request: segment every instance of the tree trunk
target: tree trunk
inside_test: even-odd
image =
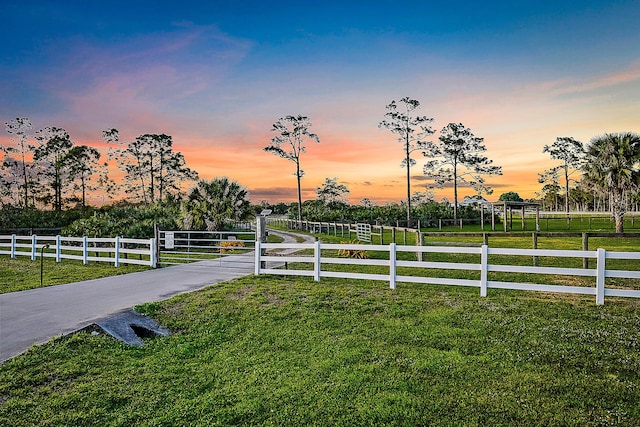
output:
[[[150,174],[150,194],[149,192],[150,198],[150,203],[153,203],[155,199],[155,179],[153,165],[153,154],[150,154],[150,164],[149,168]]]
[[[458,201],[457,180],[457,162],[458,161],[454,160],[453,165],[453,173],[454,195],[454,225],[457,221],[458,217]]]
[[[569,185],[568,170],[568,166],[565,162],[564,171],[565,169],[565,196],[566,198],[565,203],[566,215],[567,223],[569,223],[570,208],[569,195]]]
[[[61,189],[60,166],[60,161],[56,156],[54,165],[55,169],[54,176],[54,208],[57,212],[62,210],[61,195]]]
[[[301,186],[300,169],[299,160],[296,164],[297,171],[296,172],[297,181],[298,197],[298,220],[302,222],[302,211],[301,190]]]
[[[411,226],[411,201],[410,178],[410,154],[408,148],[408,136],[407,139],[406,163],[407,171],[407,227],[410,228]]]
[[[22,165],[24,181],[24,209],[27,209],[28,205],[29,198],[28,189],[28,185],[27,170],[25,160],[24,151],[23,149],[22,160]]]
[[[624,233],[624,218],[625,210],[624,195],[620,192],[614,192],[612,195],[612,212],[615,222],[616,229],[616,233]]]
[[[86,207],[86,188],[84,174],[81,178],[82,196],[82,206],[83,208]]]
[[[617,212],[615,213],[614,213],[616,228],[616,233],[624,233],[624,213],[622,212]]]

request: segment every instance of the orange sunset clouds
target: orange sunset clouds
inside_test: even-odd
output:
[[[405,171],[400,165],[403,150],[392,133],[378,128],[388,102],[408,96],[421,102],[419,114],[434,118],[435,136],[450,122],[460,122],[486,141],[487,155],[505,174],[487,178],[495,200],[503,192],[514,191],[527,198],[538,192],[537,174],[555,165],[541,149],[559,136],[571,136],[587,144],[592,137],[607,132],[640,131],[640,5],[633,1],[505,3],[500,2],[441,4],[411,2],[403,9],[384,3],[337,2],[306,3],[212,2],[195,6],[169,3],[154,8],[114,1],[110,6],[7,2],[2,6],[5,19],[0,29],[6,47],[0,66],[0,113],[6,122],[16,117],[29,117],[37,130],[49,125],[65,128],[75,143],[105,148],[100,138],[103,129],[117,128],[126,142],[143,133],[165,133],[173,136],[175,150],[183,152],[189,166],[206,179],[225,175],[249,188],[253,201],[288,202],[297,199],[293,164],[262,150],[272,138],[271,126],[280,116],[303,114],[310,118],[321,143],[308,143],[302,158],[304,199],[315,198],[315,189],[330,176],[349,186],[351,204],[366,197],[378,203],[399,202],[406,196]],[[412,191],[424,191],[421,153],[414,153]],[[436,191],[436,198],[452,198],[451,188]],[[9,134],[0,132],[0,145],[10,145]],[[461,189],[461,196],[474,194],[471,189]]]

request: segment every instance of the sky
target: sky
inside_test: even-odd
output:
[[[1,1],[0,6],[0,118],[3,123],[17,117],[30,117],[35,130],[54,125],[66,129],[75,143],[104,147],[101,136],[104,129],[116,128],[125,142],[145,133],[164,133],[173,136],[175,150],[184,154],[188,165],[206,179],[227,175],[249,189],[252,201],[289,202],[297,200],[294,164],[264,151],[273,136],[272,124],[281,117],[300,114],[309,117],[321,143],[309,142],[301,158],[303,199],[312,199],[325,178],[336,178],[350,188],[349,201],[355,204],[366,197],[377,203],[398,202],[406,196],[406,170],[401,167],[402,147],[391,132],[378,127],[390,102],[407,96],[420,102],[419,114],[434,118],[432,127],[438,131],[451,122],[462,123],[483,139],[490,159],[503,169],[503,175],[486,178],[494,193],[486,198],[493,200],[511,190],[528,199],[541,190],[537,174],[558,164],[541,150],[561,136],[571,136],[587,144],[593,137],[607,132],[640,131],[640,2],[636,1],[353,1],[139,1]],[[416,166],[412,168],[412,191],[424,191],[427,182],[421,170],[426,158],[415,152]],[[453,198],[452,187],[437,191],[436,198]],[[10,145],[9,135],[2,128],[0,144]],[[461,189],[461,196],[474,194],[472,189]]]

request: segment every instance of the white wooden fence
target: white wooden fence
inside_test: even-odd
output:
[[[121,264],[131,264],[144,265],[152,267],[156,267],[156,248],[155,239],[134,239],[117,237],[113,238],[67,237],[59,236],[36,236],[0,235],[0,254],[9,255],[13,258],[20,256],[29,256],[32,261],[41,256],[55,258],[58,263],[63,259],[71,259],[80,260],[85,264],[92,261],[113,263],[117,267]]]
[[[595,295],[597,304],[604,304],[604,296],[640,298],[640,290],[611,288],[605,286],[605,279],[610,278],[640,279],[640,271],[618,270],[606,269],[606,260],[640,260],[640,252],[617,252],[600,249],[594,251],[490,248],[486,244],[479,247],[420,247],[391,244],[387,245],[322,244],[318,241],[312,244],[266,243],[256,242],[255,261],[255,275],[264,274],[310,276],[319,281],[321,277],[331,277],[388,281],[391,289],[396,289],[396,282],[404,282],[479,287],[481,296],[486,296],[488,288],[569,293]],[[590,258],[597,260],[596,269],[525,266],[521,265],[489,264],[490,255],[502,255],[536,257]],[[595,277],[595,282],[593,287],[506,282],[490,280],[488,275],[493,272],[522,273],[533,274]],[[480,263],[408,261],[397,259],[398,252],[425,253],[475,254],[480,256]],[[425,277],[414,275],[397,275],[397,267],[410,267],[424,269],[438,269],[480,271],[480,280]],[[362,259],[327,257],[321,256],[321,250],[385,251],[389,254],[388,259]],[[375,266],[385,266],[389,268],[389,274],[359,273],[322,270],[322,264],[337,264]],[[313,255],[296,255],[282,256],[264,255],[265,251],[271,249],[290,249],[313,249]],[[276,268],[263,268],[270,262],[279,265],[286,263],[311,263],[314,267],[310,270],[296,270]]]

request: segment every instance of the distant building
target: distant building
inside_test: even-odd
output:
[[[475,204],[481,205],[491,203],[482,197],[478,196],[474,196],[472,197],[465,198],[465,200],[459,203],[458,206],[463,207],[471,205],[477,205]]]

